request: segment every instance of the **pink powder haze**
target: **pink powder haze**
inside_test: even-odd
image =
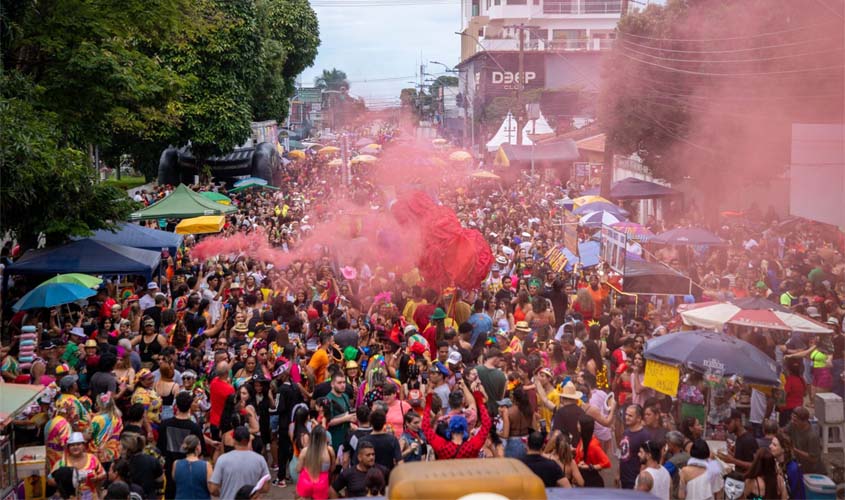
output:
[[[490,247],[478,231],[463,228],[452,209],[436,204],[429,193],[435,193],[439,183],[465,181],[469,173],[465,164],[455,164],[447,160],[448,151],[437,151],[427,144],[410,141],[397,141],[387,146],[377,165],[363,165],[356,174],[365,178],[384,194],[381,207],[376,210],[369,206],[362,206],[344,198],[322,199],[324,217],[319,219],[312,214],[309,222],[312,228],[290,253],[270,246],[264,232],[260,230],[247,234],[207,237],[192,249],[191,256],[203,260],[219,256],[244,254],[283,269],[299,259],[312,259],[324,255],[323,248],[335,257],[341,266],[366,264],[402,274],[418,267],[426,284],[433,287],[460,286],[467,288],[477,287],[487,274],[493,259]]]

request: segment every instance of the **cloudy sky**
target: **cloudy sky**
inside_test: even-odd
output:
[[[345,71],[351,83],[351,94],[363,97],[372,105],[398,100],[400,89],[413,86],[408,81],[417,81],[420,62],[437,61],[453,66],[460,61],[460,36],[453,33],[460,30],[460,0],[311,0],[319,19],[321,44],[314,66],[303,72],[301,80],[303,86],[312,86],[315,77],[325,69],[336,68]],[[442,74],[445,69],[441,66],[428,64],[427,73]]]

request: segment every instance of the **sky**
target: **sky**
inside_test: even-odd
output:
[[[454,67],[460,60],[460,36],[453,33],[461,29],[460,0],[311,0],[312,5],[319,19],[321,45],[314,65],[304,71],[300,77],[303,86],[311,86],[323,69],[336,68],[345,72],[350,82],[350,93],[363,98],[373,108],[393,101],[397,103],[401,88],[412,87],[411,81],[418,81],[420,61],[427,64],[426,73],[444,74],[444,66],[427,63],[433,59]]]

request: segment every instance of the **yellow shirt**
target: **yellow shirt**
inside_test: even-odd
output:
[[[417,326],[413,319],[413,316],[415,312],[417,307],[421,304],[428,303],[424,298],[419,302],[414,301],[413,299],[409,299],[404,306],[402,314],[408,323]]]
[[[308,365],[314,372],[316,383],[321,383],[326,380],[327,372],[327,368],[329,364],[328,354],[324,349],[320,348],[313,355]]]
[[[545,420],[550,430],[555,410],[550,409],[542,402],[542,397],[538,392],[537,396],[538,402],[537,400],[541,419]],[[555,408],[559,407],[560,393],[556,388],[554,388],[545,395],[547,399],[554,404]]]

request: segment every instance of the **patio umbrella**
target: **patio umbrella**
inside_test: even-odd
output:
[[[364,137],[356,141],[355,145],[359,147],[366,146],[370,144],[374,143],[373,139],[366,137]]]
[[[66,274],[60,274],[43,282],[38,286],[43,286],[49,284],[60,283],[64,283],[80,285],[89,288],[95,288],[102,284],[102,279],[87,274],[79,273],[68,273]]]
[[[327,163],[327,166],[334,167],[339,167],[343,165],[343,161],[339,158],[337,158],[332,160]]]
[[[620,216],[611,212],[606,211],[590,212],[582,216],[579,221],[579,224],[592,228],[597,228],[603,225],[609,225],[620,222]]]
[[[319,155],[323,155],[332,154],[340,152],[340,148],[333,146],[326,146],[321,148],[317,151],[318,156]]]
[[[735,375],[743,377],[747,382],[775,387],[780,384],[775,362],[764,353],[752,345],[737,338],[713,331],[698,330],[696,331],[684,331],[665,335],[650,339],[645,343],[644,358],[672,365],[681,365],[701,373],[716,372],[726,377]]]
[[[449,160],[459,162],[472,160],[472,155],[465,151],[460,150],[454,152],[449,155]]]
[[[296,160],[301,160],[306,158],[306,155],[304,151],[300,150],[292,150],[287,153],[288,158],[290,158]]]
[[[436,146],[443,146],[449,143],[448,142],[446,139],[441,138],[437,138],[432,141],[432,144]]]
[[[370,155],[363,154],[353,157],[350,161],[351,164],[374,163],[378,161],[377,157]]]
[[[216,192],[210,191],[205,191],[200,193],[200,195],[206,198],[221,204],[226,205],[231,205],[231,199],[224,195]]]
[[[637,223],[628,221],[623,221],[609,225],[614,229],[626,233],[629,239],[640,241],[648,241],[655,236],[648,228]]]
[[[501,177],[492,172],[484,170],[471,173],[471,177],[478,179],[482,179],[497,180]]]
[[[382,152],[382,147],[376,144],[371,144],[367,146],[362,148],[359,152],[363,154],[378,154]]]
[[[14,311],[27,310],[41,308],[47,308],[70,303],[90,297],[96,294],[94,290],[85,286],[71,283],[50,283],[37,287],[25,295],[16,303],[12,306]]]
[[[611,203],[610,201],[600,196],[594,195],[586,195],[573,199],[573,204],[577,207],[590,203],[597,202],[602,202]]]
[[[708,302],[684,306],[680,314],[685,324],[705,328],[721,329],[724,324],[731,324],[743,326],[786,331],[794,331],[815,334],[827,334],[832,333],[831,329],[822,324],[807,317],[800,315],[764,299],[754,298],[750,299],[741,299],[730,302]]]
[[[254,177],[250,177],[245,179],[240,180],[234,183],[234,188],[243,188],[255,186],[264,186],[268,184],[266,180],[260,178]]]
[[[581,205],[573,210],[574,215],[582,215],[590,212],[605,211],[621,215],[624,219],[631,215],[628,211],[614,204],[606,202],[596,201]]]
[[[698,228],[676,228],[657,235],[651,242],[673,245],[709,245],[714,246],[727,244],[722,239],[706,230]]]

